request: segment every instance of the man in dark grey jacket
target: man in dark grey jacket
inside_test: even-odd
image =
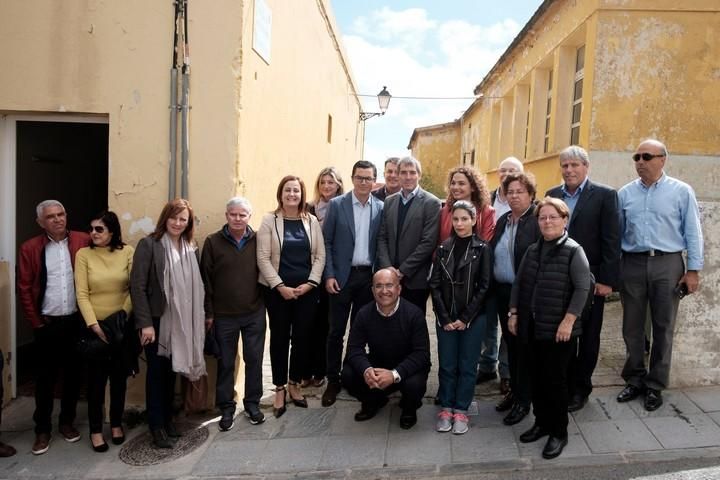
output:
[[[398,165],[401,187],[401,191],[390,196],[385,200],[383,221],[378,236],[377,268],[392,268],[401,279],[402,289],[402,297],[414,304],[425,314],[429,291],[428,276],[433,253],[438,243],[440,209],[441,205],[437,197],[421,188],[419,182],[422,172],[420,162],[412,157],[404,157]]]
[[[245,369],[245,385],[243,402],[246,416],[253,425],[264,422],[265,418],[258,405],[262,394],[262,366],[266,327],[264,305],[258,284],[258,270],[256,256],[256,234],[248,224],[253,210],[249,201],[241,197],[234,197],[227,202],[225,215],[227,222],[219,231],[207,237],[203,248],[200,266],[206,293],[205,300],[206,327],[213,328],[219,351],[216,391],[216,404],[222,413],[218,429],[225,431],[232,429],[236,403],[234,399],[235,367],[239,338],[242,334]]]

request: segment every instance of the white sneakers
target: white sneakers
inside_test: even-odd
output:
[[[442,409],[437,415],[438,419],[436,425],[436,432],[449,432],[452,428],[453,424],[452,423],[453,415],[451,410]]]

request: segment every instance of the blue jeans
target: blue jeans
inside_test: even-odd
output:
[[[438,344],[439,372],[439,393],[440,403],[443,408],[450,408],[460,410],[467,410],[471,404],[474,394],[477,362],[486,328],[485,314],[481,314],[463,331],[445,331],[441,326],[436,325]]]
[[[496,365],[500,372],[502,378],[509,378],[509,370],[507,366],[507,362],[502,361],[498,364],[499,343],[498,338],[498,319],[496,303],[494,297],[488,296],[486,300],[486,314],[479,317],[475,321],[484,318],[485,328],[485,334],[482,340],[478,361],[478,372],[491,373],[496,371]]]

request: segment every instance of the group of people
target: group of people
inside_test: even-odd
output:
[[[252,424],[261,423],[262,367],[266,311],[269,318],[274,417],[286,414],[288,402],[307,409],[303,388],[326,386],[320,403],[331,407],[343,387],[362,404],[354,420],[371,420],[396,390],[401,392],[399,425],[407,430],[415,425],[430,373],[430,342],[425,316],[429,296],[435,313],[439,371],[437,431],[464,434],[470,427],[468,412],[476,383],[499,378],[503,398],[496,406],[507,426],[518,423],[533,409],[536,423],[519,437],[525,443],[549,436],[542,457],[558,457],[567,443],[568,413],[584,407],[592,390],[592,374],[597,362],[605,297],[619,289],[624,306],[623,333],[629,356],[622,374],[627,384],[616,400],[624,402],[643,394],[646,410],[658,409],[668,382],[674,322],[680,297],[698,290],[703,248],[698,206],[690,186],[663,173],[668,150],[655,139],[640,143],[633,158],[639,178],[617,191],[588,179],[590,161],[586,150],[572,145],[559,154],[563,183],[538,200],[535,179],[517,158],[506,158],[498,167],[500,186],[491,193],[475,168],[461,165],[449,170],[445,203],[418,185],[423,169],[415,157],[389,158],[385,163],[385,185],[373,191],[378,171],[370,161],[356,161],[351,174],[352,189],[346,193],[340,173],[332,166],[319,172],[311,200],[301,177],[286,175],[277,186],[277,209],[263,216],[257,233],[249,225],[253,210],[247,199],[235,196],[226,204],[226,225],[206,238],[201,255],[193,239],[194,213],[187,200],[177,199],[164,206],[154,232],[133,247],[123,243],[117,216],[103,211],[90,223],[90,234],[67,231],[65,209],[55,200],[37,205],[38,222],[45,233],[26,242],[20,249],[19,286],[22,309],[34,328],[43,367],[37,380],[34,454],[42,454],[50,447],[53,388],[60,367],[65,370],[59,432],[67,442],[81,438],[73,425],[79,385],[76,340],[89,333],[110,344],[104,324],[119,311],[132,315],[148,364],[146,391],[148,422],[156,448],[172,448],[178,436],[172,409],[176,372],[193,381],[205,374],[203,347],[207,330],[215,337],[219,349],[216,399],[222,432],[233,428],[235,363],[240,336],[245,366],[244,414]],[[122,349],[110,348],[89,368],[88,409],[92,448],[107,451],[102,419],[105,385],[110,380],[110,422],[112,443],[123,442],[122,415],[128,364]],[[653,338],[649,366],[645,366],[644,345],[648,308]],[[350,326],[343,362],[343,341]]]

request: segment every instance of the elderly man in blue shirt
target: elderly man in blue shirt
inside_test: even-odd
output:
[[[621,375],[627,384],[617,397],[618,402],[630,401],[645,392],[644,408],[653,412],[663,404],[661,391],[667,387],[671,361],[674,326],[680,298],[686,294],[694,293],[699,288],[699,272],[703,266],[703,239],[698,204],[693,190],[688,184],[666,175],[663,169],[668,157],[666,146],[657,140],[644,140],[637,148],[633,158],[639,178],[625,185],[618,193],[619,198],[622,258],[621,294],[623,302],[623,334],[627,350],[627,359]],[[652,326],[652,348],[648,370],[644,361],[644,325],[649,304]],[[682,255],[683,251],[687,251],[687,270]]]

